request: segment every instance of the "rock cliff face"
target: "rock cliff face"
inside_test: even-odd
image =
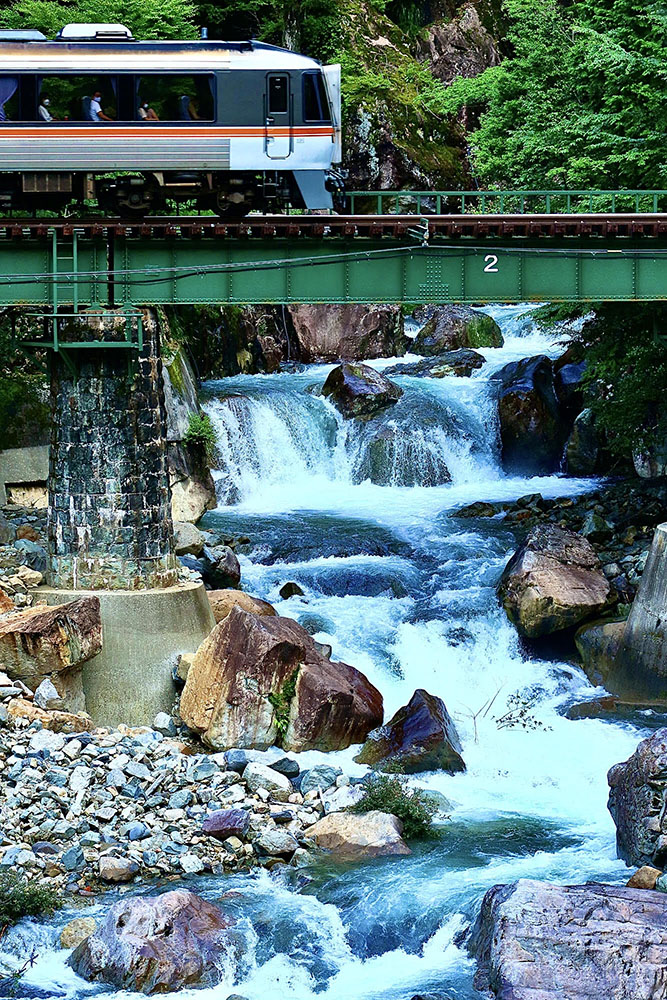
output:
[[[667,729],[661,729],[639,744],[634,754],[625,762],[614,765],[607,774],[610,788],[608,807],[616,825],[618,854],[627,862],[638,865],[654,865],[663,868],[667,862],[667,818],[665,814],[665,796],[667,792]]]

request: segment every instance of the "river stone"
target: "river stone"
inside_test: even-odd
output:
[[[216,623],[225,619],[235,605],[250,613],[262,616],[276,616],[277,612],[269,602],[251,596],[242,591],[231,589],[208,591],[207,595]]]
[[[513,362],[500,369],[495,378],[499,386],[498,407],[503,465],[504,471],[524,475],[540,475],[552,473],[559,467],[569,427],[555,391],[553,364],[548,357],[542,355]]]
[[[120,989],[150,994],[175,992],[192,985],[213,985],[219,981],[218,963],[221,952],[228,942],[229,921],[218,907],[185,889],[177,889],[155,897],[139,896],[123,899],[113,904],[94,933],[76,948],[69,962],[76,973],[89,981],[106,983]]]
[[[265,789],[276,801],[286,801],[293,792],[293,786],[288,778],[267,766],[258,762],[251,762],[246,766],[242,776],[247,785],[250,792],[256,792],[260,789]]]
[[[421,361],[409,364],[400,364],[384,370],[384,374],[388,377],[403,375],[414,377],[442,378],[448,376],[468,377],[485,364],[485,357],[472,349],[459,349],[423,359]]]
[[[51,679],[47,677],[39,684],[34,693],[34,704],[41,709],[48,710],[57,709],[63,706],[63,700],[57,690]]]
[[[108,856],[101,856],[98,863],[99,876],[103,881],[113,883],[123,883],[131,881],[139,868],[137,863],[127,858]]]
[[[639,866],[650,865],[663,869],[667,863],[667,818],[663,804],[667,799],[667,728],[658,730],[649,738],[639,743],[635,752],[627,761],[614,765],[609,771],[607,777],[610,788],[608,807],[616,826],[618,854],[628,863]]]
[[[451,350],[462,348],[499,347],[503,346],[503,337],[499,326],[492,317],[465,305],[452,304],[444,306],[428,306],[417,309],[413,314],[416,320],[424,324],[411,345],[411,350],[415,353],[428,356],[440,355]]]
[[[401,307],[389,304],[382,305],[350,304],[337,305],[323,304],[298,304],[287,307],[292,326],[290,339],[294,352],[293,356],[306,363],[318,361],[360,360],[395,356],[405,353],[407,339],[404,335]]]
[[[474,986],[485,995],[511,1000],[555,1000],[556,996],[573,1000],[656,1000],[667,995],[667,897],[659,892],[592,883],[585,885],[561,886],[525,879],[511,885],[497,885],[487,892],[469,940],[469,947],[479,963]]]
[[[330,765],[320,764],[304,772],[300,784],[300,791],[304,795],[313,790],[319,790],[323,791],[335,784],[337,777],[343,773],[341,769]]]
[[[224,544],[219,546],[205,547],[201,557],[201,566],[202,576],[206,585],[214,590],[237,587],[241,579],[241,570],[239,561],[232,549]]]
[[[215,811],[206,816],[202,824],[202,832],[222,842],[231,836],[242,837],[246,834],[250,821],[250,813],[244,809],[226,809]]]
[[[74,949],[95,932],[97,924],[96,920],[91,917],[78,917],[68,922],[62,930],[60,934],[60,944],[63,949]]]
[[[442,770],[453,773],[465,770],[458,733],[443,701],[422,689],[417,689],[408,704],[398,710],[389,722],[370,733],[359,755],[354,759],[358,762],[371,765],[382,771],[398,771],[409,774],[425,771]]]
[[[176,555],[180,556],[185,555],[190,555],[199,556],[203,552],[205,544],[204,537],[197,527],[188,521],[175,521],[173,526],[174,528],[174,542]]]
[[[278,828],[265,828],[254,842],[254,848],[259,855],[264,855],[274,857],[291,857],[299,846],[297,840],[286,830]]]
[[[395,404],[403,394],[403,390],[380,373],[366,365],[346,363],[333,369],[328,376],[322,389],[322,394],[329,399],[341,412],[345,418],[354,418],[369,419],[386,407]]]
[[[582,477],[594,476],[602,471],[602,465],[604,442],[603,437],[596,424],[594,413],[590,408],[586,408],[576,416],[566,445],[565,456],[568,475]]]
[[[663,873],[658,869],[651,866],[641,866],[626,883],[627,888],[634,888],[652,890],[656,887],[656,883]]]
[[[382,699],[379,692],[357,669],[342,663],[333,663],[318,650],[311,636],[295,622],[281,617],[259,617],[234,606],[226,618],[217,625],[198,650],[188,673],[180,704],[180,716],[213,749],[265,749],[275,744],[282,728],[284,732],[282,743],[285,750],[340,749],[361,741],[382,720]]]
[[[411,851],[401,837],[402,823],[396,816],[379,811],[371,811],[361,815],[338,812],[330,813],[305,830],[305,836],[318,847],[330,852],[336,861],[353,861],[382,856],[409,855]]]
[[[551,525],[539,525],[533,528],[507,564],[498,585],[498,594],[508,616],[523,636],[535,638],[568,628],[600,613],[612,599],[611,587],[602,570],[600,562],[590,543],[577,533]]]

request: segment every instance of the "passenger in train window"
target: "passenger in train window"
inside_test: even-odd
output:
[[[113,119],[105,114],[101,105],[102,95],[100,91],[96,89],[90,102],[88,114],[89,114],[89,120],[97,122],[100,121],[113,121]]]
[[[50,110],[50,100],[47,95],[42,95],[38,109],[38,115],[40,119],[45,122],[50,122],[56,120]]]
[[[187,94],[183,94],[179,100],[179,113],[180,119],[185,121],[192,120],[197,121],[202,120],[199,115],[196,101]]]
[[[147,101],[139,103],[138,112],[139,118],[144,121],[159,121],[159,117]]]

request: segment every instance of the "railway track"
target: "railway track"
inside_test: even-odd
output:
[[[86,238],[107,238],[112,235],[127,238],[247,239],[258,238],[374,238],[400,239],[447,238],[497,238],[626,237],[667,237],[667,213],[612,213],[604,214],[583,213],[579,214],[507,215],[304,215],[248,216],[241,220],[229,221],[213,216],[153,216],[137,219],[88,217],[52,219],[20,218],[0,219],[0,240],[43,239],[51,234],[67,237],[75,233]]]

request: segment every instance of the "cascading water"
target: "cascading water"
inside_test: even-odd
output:
[[[420,379],[399,375],[404,397],[378,419],[361,424],[344,420],[318,393],[330,368],[316,365],[301,372],[229,379],[206,386],[206,408],[217,430],[219,509],[207,516],[209,526],[253,539],[242,561],[244,586],[333,646],[334,657],[356,665],[383,691],[387,718],[421,686],[444,699],[461,736],[468,771],[459,775],[426,774],[411,780],[445,795],[452,808],[439,840],[415,846],[412,856],[341,869],[325,865],[312,871],[189,880],[194,889],[214,900],[233,887],[234,898],[224,903],[246,934],[245,964],[224,971],[224,981],[212,989],[180,991],[178,999],[225,1000],[231,992],[253,1000],[406,1000],[421,992],[474,1000],[473,964],[456,943],[489,886],[527,876],[569,882],[625,879],[627,869],[616,859],[614,829],[606,808],[606,770],[631,753],[644,732],[637,724],[565,719],[564,707],[591,694],[591,687],[576,666],[527,656],[496,600],[494,586],[515,538],[493,518],[482,530],[451,515],[460,505],[474,501],[512,499],[531,492],[563,497],[590,488],[591,483],[554,476],[528,479],[505,476],[499,466],[493,375],[506,362],[541,352],[555,357],[563,348],[533,325],[527,307],[496,307],[491,311],[504,330],[504,348],[483,350],[487,363],[470,378]],[[40,957],[23,982],[51,997],[120,997],[113,991],[81,983],[65,965],[65,953],[54,951],[58,928],[72,913],[32,929],[27,924],[11,932],[2,947],[16,954],[26,951],[26,935],[41,935]],[[531,705],[527,727],[506,723],[515,696]],[[332,756],[351,774],[363,774],[352,749]],[[278,591],[288,579],[298,582],[304,594],[281,601]],[[301,755],[301,764],[331,758],[314,752]],[[385,360],[372,363],[381,370],[395,361]]]

